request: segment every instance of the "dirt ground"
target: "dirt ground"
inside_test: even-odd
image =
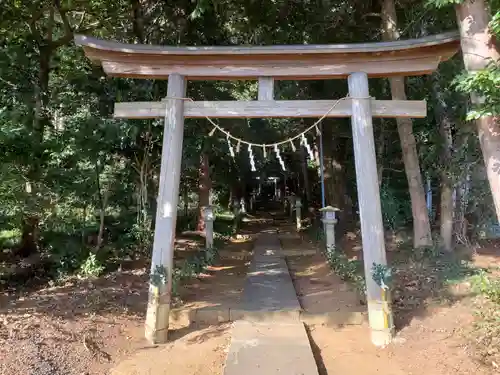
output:
[[[473,359],[473,352],[465,336],[474,319],[473,313],[472,298],[458,298],[450,300],[450,295],[463,297],[463,285],[452,286],[444,301],[436,298],[438,293],[430,294],[422,287],[420,278],[424,277],[428,285],[437,286],[431,275],[417,275],[407,272],[398,276],[408,292],[395,300],[401,302],[394,307],[397,325],[397,336],[395,342],[385,349],[376,349],[370,341],[370,332],[366,320],[361,324],[337,324],[333,325],[328,322],[324,324],[307,325],[308,332],[320,375],[349,373],[359,375],[373,375],[377,374],[396,375],[426,374],[431,375],[470,374],[489,375],[494,373],[494,369],[486,366]],[[357,293],[332,273],[323,256],[318,252],[315,244],[308,240],[307,236],[294,234],[286,225],[281,232],[281,244],[288,255],[287,260],[302,307],[307,311],[321,314],[326,312],[337,311],[351,314],[366,310]],[[474,257],[475,264],[481,267],[500,266],[500,252],[489,246],[478,248]],[[359,238],[353,235],[347,243],[350,247],[346,250],[354,258],[361,258]],[[299,248],[305,255],[296,255]],[[413,310],[407,307],[414,306]]]
[[[72,279],[61,285],[24,290],[14,294],[6,292],[0,295],[0,375],[100,375],[108,373],[119,374],[123,366],[116,368],[123,360],[142,356],[146,359],[153,354],[156,361],[146,360],[149,364],[158,362],[158,357],[166,360],[158,364],[167,366],[168,374],[197,375],[218,373],[225,357],[224,351],[228,340],[228,326],[211,327],[200,330],[180,324],[172,317],[172,343],[165,346],[150,346],[144,338],[144,322],[148,290],[147,263],[143,261],[136,261],[124,266],[121,270],[92,281]],[[247,240],[236,240],[221,251],[221,260],[200,277],[192,280],[180,288],[180,299],[176,301],[176,306],[193,309],[203,306],[237,302],[241,292],[252,243]],[[188,236],[177,240],[176,249],[181,253],[176,255],[180,260],[192,251],[197,242]],[[129,368],[139,374],[150,373]],[[188,349],[190,361],[185,361]]]
[[[222,374],[230,336],[228,323],[203,328],[189,327],[181,321],[172,320],[171,343],[152,347],[143,338],[144,329],[143,325],[147,298],[147,266],[139,262],[94,281],[69,280],[66,284],[0,296],[0,375],[103,375],[144,375],[148,374],[189,375]],[[307,326],[320,375],[346,373],[360,375],[384,374],[389,375],[425,374],[430,375],[468,374],[489,375],[494,371],[474,360],[464,332],[470,329],[473,318],[470,298],[459,298],[443,303],[423,303],[421,295],[413,309],[407,309],[409,297],[405,297],[405,308],[395,307],[395,315],[399,316],[397,337],[394,344],[384,349],[377,349],[370,343],[369,330],[366,324],[312,324]],[[355,292],[331,272],[326,262],[313,243],[284,229],[281,233],[281,239],[300,302],[306,311],[317,314],[334,311],[352,314],[366,310]],[[193,309],[209,306],[237,304],[240,298],[251,252],[251,241],[239,239],[221,251],[221,260],[200,277],[182,286],[176,308]],[[475,260],[478,264],[500,264],[500,251],[494,247],[478,249]],[[190,240],[180,238],[179,245],[182,251],[192,251]],[[417,290],[422,285],[406,279],[406,288]],[[358,246],[353,238],[353,247]]]
[[[205,375],[222,374],[225,359],[230,340],[230,324],[226,323],[218,326],[211,326],[200,330],[192,331],[179,338],[171,337],[173,341],[166,345],[138,350],[125,360],[116,365],[111,371],[110,375],[147,375],[151,374],[164,375]]]
[[[497,369],[483,364],[474,358],[474,351],[467,338],[474,320],[474,298],[466,293],[467,285],[457,284],[449,287],[442,299],[436,298],[438,293],[432,294],[425,291],[421,281],[412,274],[398,275],[408,292],[399,298],[405,301],[393,306],[397,328],[397,335],[394,343],[383,349],[377,349],[371,344],[368,324],[348,325],[335,329],[325,325],[308,326],[308,330],[320,375],[347,373],[359,375],[373,375],[377,374],[398,375],[426,374],[430,375],[469,374],[489,375],[499,373]],[[473,259],[476,266],[483,267],[496,268],[500,266],[500,247],[498,243],[489,243],[477,248]],[[296,263],[296,270],[306,272],[312,270],[328,270],[322,257],[314,256],[309,258],[309,263]],[[354,257],[359,250],[359,243],[352,238],[350,252]],[[321,279],[337,285],[339,281],[337,277],[329,278],[320,272],[314,276],[322,275]],[[436,286],[435,280],[428,275],[424,275],[424,283]],[[356,305],[351,302],[342,304],[342,309],[349,309]],[[318,297],[318,307],[329,303]],[[308,290],[307,281],[298,286],[299,290],[305,286]],[[307,248],[307,243],[303,242],[303,247]]]

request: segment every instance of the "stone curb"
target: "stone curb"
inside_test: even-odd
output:
[[[240,320],[269,322],[274,321],[300,321],[308,325],[324,325],[333,327],[337,327],[345,325],[360,325],[367,322],[367,313],[364,311],[342,312],[337,311],[321,313],[313,313],[305,311],[292,310],[288,311],[249,311],[228,307],[215,306],[213,307],[204,307],[190,310],[186,309],[181,309],[173,310],[170,315],[171,322],[176,322],[185,325],[202,327]]]

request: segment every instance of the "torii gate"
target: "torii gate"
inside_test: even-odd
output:
[[[386,258],[372,121],[372,117],[426,117],[426,101],[373,100],[369,95],[368,78],[430,74],[437,69],[439,63],[452,57],[459,48],[459,35],[453,32],[413,40],[354,44],[235,47],[170,47],[116,43],[79,35],[75,37],[76,44],[81,45],[90,59],[101,64],[109,76],[150,79],[168,79],[167,98],[160,102],[116,103],[114,117],[119,118],[139,119],[165,117],[165,121],[158,200],[151,269],[151,279],[146,321],[146,337],[153,342],[165,342],[167,338],[171,295],[174,243],[181,165],[184,119],[212,117],[217,118],[321,117],[331,109],[335,100],[275,101],[273,93],[275,79],[291,80],[348,78],[349,98],[340,102],[328,113],[327,117],[351,117],[366,281],[368,311],[373,344],[386,345],[393,335],[392,315],[387,297],[371,276],[373,264],[386,265]],[[186,85],[188,80],[228,80],[233,79],[259,79],[258,101],[185,101]]]

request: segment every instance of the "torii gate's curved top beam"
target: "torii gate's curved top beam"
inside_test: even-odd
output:
[[[75,44],[83,46],[86,54],[91,60],[101,63],[107,75],[123,77],[167,79],[171,73],[177,73],[192,79],[254,79],[265,76],[281,79],[321,79],[342,78],[355,71],[362,71],[373,77],[397,76],[426,74],[435,70],[440,62],[448,59],[456,53],[460,44],[458,32],[451,32],[417,39],[353,44],[267,46],[217,46],[169,47],[111,42],[81,35],[75,35]]]

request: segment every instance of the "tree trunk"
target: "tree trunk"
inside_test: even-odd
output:
[[[447,251],[452,251],[453,245],[453,213],[454,209],[453,200],[453,182],[450,176],[449,169],[452,159],[453,142],[452,133],[452,122],[449,111],[447,107],[446,102],[443,97],[439,83],[439,79],[436,72],[433,77],[432,84],[432,91],[434,103],[436,121],[439,125],[442,144],[441,155],[440,184],[440,238],[443,249]]]
[[[100,221],[99,230],[97,238],[96,248],[96,252],[101,248],[104,240],[105,220],[105,207],[106,203],[105,201],[101,202],[102,206],[100,210]],[[107,193],[104,193],[104,195],[103,199],[107,201]]]
[[[137,38],[138,42],[142,44],[145,40],[144,33],[144,13],[141,4],[139,0],[131,0],[132,9],[133,13],[133,32]]]
[[[401,143],[403,158],[409,189],[411,201],[414,232],[414,248],[432,246],[431,231],[422,178],[420,171],[419,162],[415,138],[413,134],[412,123],[412,119],[402,118],[397,118],[397,127]],[[382,7],[382,21],[383,39],[387,41],[399,39],[399,33],[397,29],[397,20],[394,0],[383,0]],[[391,88],[392,100],[406,100],[405,85],[404,77],[395,77],[389,79]]]
[[[47,108],[49,99],[49,81],[51,50],[48,46],[40,46],[38,81],[34,88],[35,106],[34,110],[33,135],[32,139],[33,161],[28,172],[28,180],[26,184],[26,205],[28,209],[23,218],[21,242],[20,252],[26,256],[38,250],[39,224],[40,219],[37,214],[37,193],[41,167],[39,164],[43,153],[42,146],[45,127],[51,122]]]
[[[476,72],[485,69],[490,61],[498,61],[500,57],[498,50],[496,48],[494,39],[489,31],[488,24],[490,20],[490,14],[486,0],[465,0],[460,4],[456,5],[456,12],[458,25],[460,30],[462,51],[465,68],[470,72]],[[497,116],[483,116],[475,121],[478,132],[480,143],[495,207],[498,221],[500,222],[500,174],[498,170],[498,166],[500,158],[500,122]],[[475,94],[471,94],[471,101],[473,105],[480,105],[482,102],[482,98]]]
[[[336,234],[340,237],[352,221],[352,202],[350,198],[347,194],[347,188],[344,167],[343,168],[346,143],[339,138],[333,137],[332,126],[324,126],[324,170],[325,192],[326,204],[340,209],[337,215],[339,221],[336,227]]]
[[[96,241],[96,246],[95,251],[97,252],[102,246],[104,237],[105,223],[105,215],[109,194],[108,190],[103,191],[101,184],[99,164],[96,160],[95,166],[96,178],[96,182],[98,193],[100,208],[99,214],[100,216],[100,222],[99,229]]]
[[[205,230],[205,225],[203,217],[203,207],[210,205],[210,198],[211,182],[210,177],[209,158],[207,153],[203,152],[200,157],[199,178],[199,190],[198,213],[198,217],[197,226],[196,230],[201,232]]]
[[[300,151],[301,159],[301,164],[303,177],[305,194],[306,201],[309,205],[311,198],[310,186],[309,182],[308,169],[308,165],[306,153],[303,146],[302,148],[301,146],[301,153]]]
[[[465,176],[455,188],[455,213],[454,228],[455,238],[456,242],[466,245],[470,245],[469,228],[469,223],[466,217],[467,213],[469,188],[470,180],[469,168],[467,166],[467,170]]]
[[[182,188],[183,194],[183,208],[184,216],[186,216],[187,217],[189,213],[189,188],[187,180],[185,180]]]

